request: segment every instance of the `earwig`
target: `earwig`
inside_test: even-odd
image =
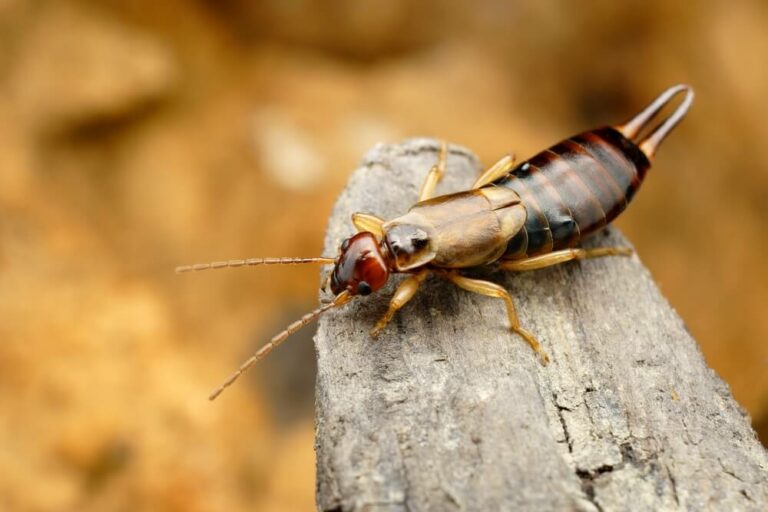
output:
[[[614,255],[627,257],[632,251],[626,247],[578,248],[580,241],[609,224],[625,209],[644,179],[659,145],[683,118],[693,102],[694,91],[687,85],[676,85],[666,90],[647,107],[624,124],[587,131],[567,139],[517,165],[512,156],[505,156],[478,177],[469,190],[436,197],[434,191],[444,172],[448,153],[446,143],[441,145],[437,162],[429,171],[420,189],[418,201],[402,216],[386,221],[368,213],[359,212],[352,215],[352,222],[358,232],[342,242],[337,257],[295,258],[258,258],[224,261],[178,267],[176,272],[185,272],[255,265],[316,263],[334,265],[322,288],[330,287],[335,298],[290,325],[271,339],[210,395],[211,401],[292,334],[329,310],[344,305],[355,297],[368,295],[382,289],[394,272],[408,275],[399,284],[385,313],[370,332],[375,337],[390,322],[396,312],[411,299],[428,276],[437,275],[468,291],[502,299],[506,308],[511,331],[522,337],[547,365],[549,358],[536,337],[521,327],[512,298],[504,288],[492,282],[468,277],[461,272],[475,267],[489,267],[510,271],[530,271],[574,260]],[[679,93],[685,93],[680,105],[654,128],[649,128],[654,119]]]

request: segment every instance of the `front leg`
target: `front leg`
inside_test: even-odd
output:
[[[371,232],[380,240],[384,235],[382,227],[384,220],[371,214],[358,212],[352,214],[352,222],[358,232]]]
[[[392,319],[395,313],[407,303],[411,300],[419,288],[421,284],[429,275],[428,269],[422,269],[421,271],[408,277],[401,282],[391,300],[387,311],[377,323],[375,327],[370,332],[371,336],[375,338],[386,326]]]

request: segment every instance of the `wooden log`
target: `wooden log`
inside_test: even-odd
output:
[[[523,326],[537,336],[553,361],[543,367],[528,346],[509,330],[502,302],[472,294],[432,277],[375,342],[367,333],[385,309],[394,283],[375,295],[359,299],[322,317],[315,340],[318,359],[316,408],[317,498],[319,510],[434,511],[467,510],[768,510],[768,455],[756,438],[745,411],[733,399],[726,384],[705,363],[696,342],[660,292],[637,256],[598,258],[520,274],[495,273],[490,277],[513,293]],[[325,254],[335,254],[340,241],[353,232],[350,213],[363,210],[389,219],[404,212],[415,201],[419,184],[437,157],[437,141],[413,138],[400,145],[377,145],[367,154],[339,198],[331,217],[325,242]],[[447,173],[437,192],[444,193],[467,188],[481,168],[476,157],[465,149],[450,145]],[[588,241],[587,246],[628,246],[627,240],[611,227]]]

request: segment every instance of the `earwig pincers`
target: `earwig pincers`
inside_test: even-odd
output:
[[[694,98],[693,90],[687,85],[676,85],[666,90],[646,108],[624,124],[600,128],[575,135],[518,164],[509,156],[505,156],[478,177],[469,190],[434,197],[435,188],[445,171],[448,154],[447,145],[442,142],[436,162],[429,171],[420,189],[418,201],[403,215],[387,221],[366,212],[353,213],[352,221],[357,233],[343,241],[336,257],[298,258],[257,258],[178,267],[176,272],[182,272],[251,265],[316,263],[334,265],[323,286],[329,286],[334,298],[290,325],[267,343],[210,395],[211,400],[293,333],[330,309],[344,305],[357,296],[365,296],[382,290],[392,274],[406,274],[391,298],[388,309],[371,330],[371,335],[376,336],[414,295],[430,274],[445,278],[464,290],[504,300],[511,331],[522,337],[547,365],[549,358],[537,338],[521,326],[511,296],[503,287],[490,281],[468,277],[463,273],[468,269],[490,266],[507,271],[529,271],[575,260],[614,255],[628,256],[632,250],[626,247],[578,248],[581,240],[598,231],[612,221],[625,209],[646,176],[652,158],[661,143],[686,114]],[[680,93],[685,93],[679,106],[654,128],[649,126],[662,110]]]

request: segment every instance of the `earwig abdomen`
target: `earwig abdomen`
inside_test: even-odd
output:
[[[574,136],[538,154],[519,165],[506,176],[489,186],[505,186],[517,192],[529,213],[524,227],[508,244],[504,259],[520,259],[576,246],[583,238],[605,226],[623,211],[640,185],[650,165],[649,160],[638,146],[614,128],[607,127]]]

